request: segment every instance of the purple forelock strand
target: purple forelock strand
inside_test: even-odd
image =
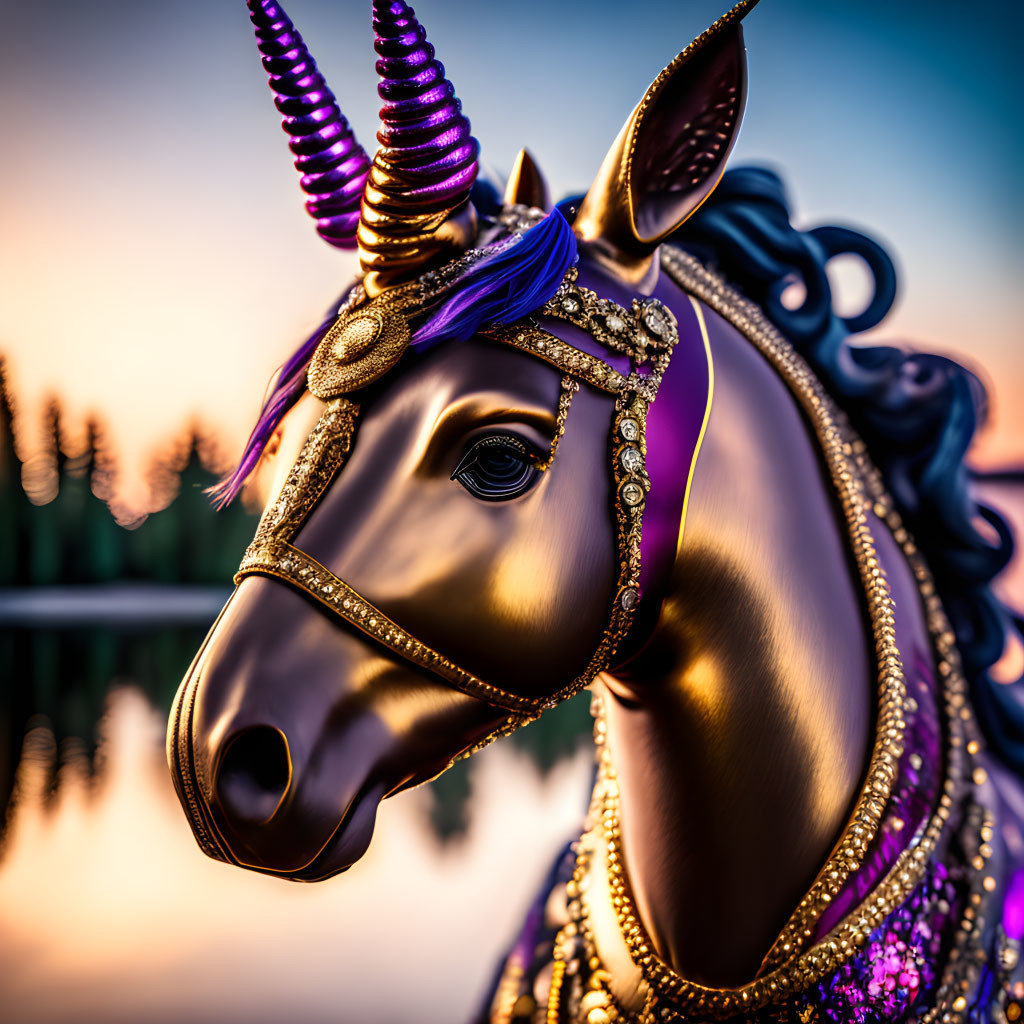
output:
[[[422,350],[444,340],[466,340],[484,323],[509,323],[537,310],[555,293],[565,274],[577,259],[576,239],[561,213],[556,210],[521,236],[494,244],[494,253],[480,260],[456,282],[457,291],[415,335],[413,347]],[[282,367],[274,388],[263,407],[236,469],[210,491],[215,507],[222,508],[233,501],[257,463],[276,427],[305,390],[307,366],[323,335],[336,318],[332,315],[307,339]]]
[[[209,492],[215,508],[221,509],[228,505],[238,494],[262,455],[266,445],[281,420],[302,394],[306,386],[306,373],[309,362],[320,340],[336,318],[332,313],[282,366],[273,390],[264,403],[257,421],[246,444],[243,454],[236,468]]]
[[[305,203],[307,211],[317,220],[317,232],[330,244],[340,248],[355,249],[361,199],[370,164],[367,154],[358,143],[301,37],[279,4],[270,0],[248,0],[250,17],[256,29],[257,44],[275,96],[275,104],[283,116],[282,126],[292,139],[288,145],[296,157],[295,165],[301,174],[301,187],[311,198]]]
[[[379,57],[376,67],[381,79],[377,89],[383,104],[380,113],[382,124],[377,136],[382,148],[378,157],[400,173],[405,184],[403,203],[413,197],[418,210],[453,209],[466,200],[477,173],[479,146],[470,133],[470,126],[452,87],[411,7],[401,0],[373,0],[374,45]]]
[[[576,237],[561,213],[555,210],[513,242],[496,243],[494,255],[485,257],[469,268],[455,283],[456,293],[416,332],[413,343],[415,348],[424,349],[444,340],[464,340],[472,336],[482,324],[513,322],[537,310],[555,293],[568,269],[577,261]]]

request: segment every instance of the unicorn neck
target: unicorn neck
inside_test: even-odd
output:
[[[693,480],[683,543],[674,567],[672,587],[650,644],[616,679],[606,678],[607,740],[619,781],[623,855],[640,915],[662,958],[691,980],[724,987],[749,982],[829,854],[850,813],[867,765],[872,728],[874,667],[860,584],[819,451],[792,397],[775,372],[742,336],[709,311],[708,320],[716,386],[708,427]]]

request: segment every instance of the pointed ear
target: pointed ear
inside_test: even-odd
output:
[[[529,152],[525,148],[520,151],[508,180],[503,200],[506,205],[519,205],[538,208],[548,213],[550,207],[549,193],[545,178]]]
[[[623,263],[647,262],[657,245],[695,211],[717,185],[738,130],[746,95],[746,61],[740,21],[759,0],[743,0],[682,51],[656,78],[620,132],[583,201],[573,227],[579,238],[595,243]]]

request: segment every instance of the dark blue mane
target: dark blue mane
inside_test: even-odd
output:
[[[826,226],[802,232],[791,225],[789,204],[780,178],[770,170],[752,167],[729,171],[705,205],[670,239],[712,266],[759,306],[809,363],[865,441],[916,542],[926,558],[955,631],[977,714],[992,748],[1017,771],[1024,774],[1024,700],[1021,681],[1005,685],[992,678],[991,669],[1003,654],[1009,632],[1019,628],[1020,619],[995,596],[991,583],[1013,555],[1013,537],[1000,514],[974,500],[966,457],[973,435],[986,416],[986,396],[981,382],[964,367],[945,357],[888,346],[850,345],[850,336],[876,326],[888,312],[896,294],[896,276],[891,260],[877,243],[850,229]],[[876,282],[870,306],[855,318],[841,318],[834,310],[825,267],[831,257],[849,253],[864,259]],[[781,295],[795,281],[803,284],[807,294],[800,308],[787,309]],[[987,537],[977,527],[979,518],[991,528]]]

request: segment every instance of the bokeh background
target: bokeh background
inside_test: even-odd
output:
[[[10,401],[0,424],[0,802],[17,789],[0,849],[0,1005],[18,1021],[396,1021],[460,1021],[471,1008],[547,862],[581,818],[589,771],[585,701],[474,761],[468,769],[386,806],[369,857],[341,879],[313,887],[291,886],[207,862],[194,846],[162,766],[162,720],[174,688],[218,606],[253,521],[240,508],[216,518],[199,492],[241,449],[268,378],[355,272],[355,260],[320,243],[306,214],[241,0],[41,0],[0,3],[0,354]],[[732,162],[770,164],[785,176],[801,223],[847,223],[867,230],[889,246],[901,272],[901,295],[875,336],[951,354],[974,367],[990,387],[991,413],[971,456],[998,501],[1015,516],[1022,503],[1013,481],[1024,463],[1021,336],[1021,8],[1014,2],[765,0],[745,22],[751,77],[747,115]],[[417,9],[470,117],[489,172],[500,181],[524,144],[546,170],[555,197],[585,189],[625,117],[659,69],[726,8],[713,0],[464,2],[422,0]],[[368,2],[291,0],[287,5],[365,147],[373,149],[377,104]],[[866,287],[855,265],[836,272],[840,308],[855,309]]]

